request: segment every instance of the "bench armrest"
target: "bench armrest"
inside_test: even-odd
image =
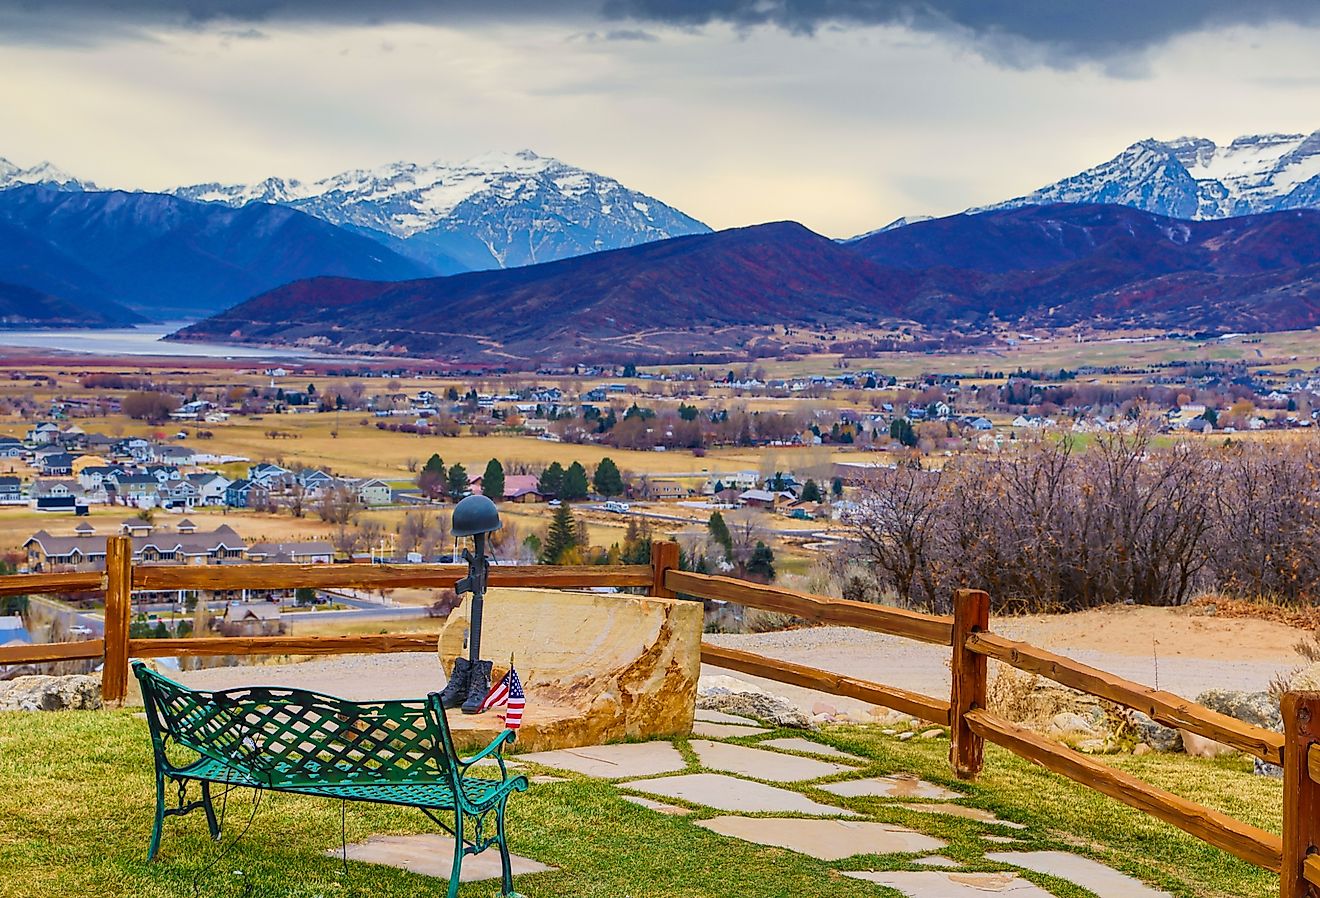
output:
[[[501,752],[503,745],[507,742],[513,742],[517,733],[513,730],[505,730],[496,737],[492,742],[475,754],[467,758],[458,757],[457,761],[459,766],[464,772],[470,767],[486,757],[495,756],[504,779],[509,778]]]

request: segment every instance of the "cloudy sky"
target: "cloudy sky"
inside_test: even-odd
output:
[[[252,181],[274,174],[308,179],[393,161],[460,160],[486,151],[528,149],[616,177],[718,227],[792,218],[831,236],[850,236],[906,214],[939,214],[1014,196],[1100,161],[1140,138],[1196,134],[1225,142],[1242,133],[1312,131],[1320,127],[1320,8],[1316,0],[926,0],[489,0],[481,4],[444,0],[197,0],[181,3],[164,0],[0,0],[0,155],[22,166],[46,160],[106,186],[156,188],[203,181]]]

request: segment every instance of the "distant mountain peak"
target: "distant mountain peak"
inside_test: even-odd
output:
[[[22,168],[6,159],[0,157],[0,189],[28,184],[38,184],[73,190],[97,190],[96,185],[89,181],[82,181],[47,161],[43,161],[29,168]]]
[[[1056,203],[1116,203],[1171,217],[1198,220],[1216,219],[1296,208],[1320,208],[1320,129],[1310,134],[1274,133],[1240,136],[1222,146],[1207,138],[1186,135],[1168,141],[1149,138],[1136,142],[1110,160],[1022,196],[971,211],[979,211]]]

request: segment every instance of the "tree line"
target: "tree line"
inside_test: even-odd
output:
[[[936,612],[947,612],[952,591],[961,587],[987,589],[997,610],[1009,612],[1077,610],[1115,603],[1179,605],[1203,591],[1305,604],[1320,599],[1320,445],[1314,442],[1186,441],[1158,446],[1149,427],[1126,432],[1102,435],[1083,450],[1072,437],[1047,438],[995,456],[963,455],[932,471],[912,462],[875,473],[860,489],[858,503],[845,517],[863,561],[867,561],[875,583],[854,588],[854,598],[896,597],[906,604]]]

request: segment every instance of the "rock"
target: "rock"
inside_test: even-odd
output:
[[[1135,745],[1132,750],[1132,754],[1136,756],[1141,756],[1152,753],[1154,750],[1150,745],[1144,742],[1142,742]]]
[[[892,736],[897,735],[898,730],[892,729],[886,729],[882,730],[882,735]]]
[[[1110,750],[1107,740],[1095,738],[1081,740],[1076,745],[1076,749],[1081,752],[1088,754],[1096,754],[1105,753]]]
[[[824,702],[819,701],[814,703],[810,711],[814,715],[832,716],[837,714],[838,710],[834,705]]]
[[[691,731],[699,676],[702,611],[700,603],[640,596],[534,589],[494,588],[485,596],[481,654],[495,663],[495,678],[503,676],[512,657],[527,694],[527,708],[518,737],[518,749],[529,752],[685,734]],[[457,655],[466,654],[471,598],[467,598],[447,618],[437,640],[441,665],[446,673]],[[489,742],[504,726],[498,712],[475,715],[451,715],[450,724],[460,749]]]
[[[0,683],[0,711],[32,711],[95,710],[102,707],[100,677],[89,675],[50,676],[41,675],[19,676],[8,683]]]
[[[1253,758],[1253,774],[1256,775],[1282,779],[1283,775],[1283,769],[1281,766],[1266,762],[1258,758]]]
[[[1278,701],[1268,692],[1253,692],[1213,689],[1201,693],[1196,699],[1196,703],[1250,724],[1279,732],[1283,730]]]
[[[907,741],[915,737],[916,733],[910,731],[899,734],[897,738],[900,741]]]
[[[1142,712],[1136,711],[1128,711],[1127,718],[1138,738],[1151,749],[1160,752],[1176,752],[1182,750],[1182,738],[1178,730],[1161,725]]]
[[[1181,734],[1184,749],[1189,756],[1203,758],[1213,758],[1232,753],[1234,749],[1224,744],[1198,735],[1182,729]]]
[[[1049,728],[1051,735],[1057,734],[1068,734],[1087,737],[1094,737],[1098,735],[1094,729],[1090,719],[1074,712],[1065,711],[1054,715],[1051,719]]]
[[[789,700],[761,692],[708,692],[697,696],[697,707],[708,710],[716,710],[758,720],[770,726],[803,729],[811,729],[814,725],[808,717]]]
[[[941,738],[945,735],[944,730],[937,728],[933,728],[924,731],[919,734],[922,739],[936,739]]]

